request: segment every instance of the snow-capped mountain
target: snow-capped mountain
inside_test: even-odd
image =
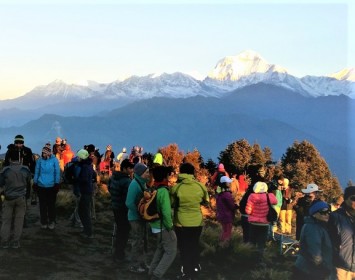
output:
[[[73,84],[67,84],[62,81],[57,80],[47,85],[38,86],[23,96],[15,99],[0,101],[0,110],[13,107],[24,110],[31,109],[37,109],[49,105],[53,105],[63,102],[88,102],[92,104],[96,102],[109,103],[111,107],[123,105],[133,101],[155,97],[184,98],[198,95],[203,96],[221,97],[237,89],[260,83],[269,84],[279,86],[307,97],[333,96],[344,95],[355,99],[355,69],[346,69],[330,75],[321,77],[309,76],[298,78],[292,75],[283,67],[269,63],[257,53],[253,51],[246,51],[234,56],[228,56],[220,60],[204,80],[198,80],[187,74],[178,72],[171,74],[152,74],[145,76],[132,76],[122,81],[118,80],[106,84],[88,81],[79,85]]]

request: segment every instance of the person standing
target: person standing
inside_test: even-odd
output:
[[[64,151],[62,153],[63,164],[64,166],[72,160],[75,156],[74,152],[71,150],[71,146],[68,144],[67,143],[64,147]]]
[[[304,218],[308,215],[310,206],[315,200],[319,200],[320,193],[322,192],[316,184],[312,183],[307,185],[306,189],[301,190],[304,195],[304,196],[298,199],[296,203],[293,207],[296,213],[296,240],[300,240],[301,231],[304,223]]]
[[[292,231],[292,222],[293,210],[294,200],[295,198],[294,191],[289,185],[289,181],[286,177],[283,180],[283,186],[281,187],[282,199],[281,211],[279,211],[280,215],[279,215],[281,227],[281,233],[284,234],[291,235]]]
[[[20,238],[22,234],[23,225],[26,208],[26,190],[31,184],[32,175],[28,167],[21,164],[17,161],[10,161],[10,165],[3,169],[0,174],[0,187],[3,188],[5,200],[2,205],[2,220],[1,233],[2,247],[5,249],[10,246],[10,241],[12,221],[13,221],[13,239],[11,243],[12,248],[20,248]]]
[[[41,228],[44,229],[48,228],[52,230],[55,228],[56,214],[55,206],[56,202],[56,197],[59,190],[60,176],[60,169],[58,159],[51,153],[51,149],[47,146],[44,146],[42,150],[42,155],[37,161],[34,178],[33,190],[37,192],[38,194],[40,210],[40,216]]]
[[[171,196],[172,204],[174,207],[174,224],[175,232],[177,236],[178,246],[180,253],[182,265],[180,277],[193,278],[197,276],[201,269],[200,262],[200,253],[199,242],[203,226],[203,216],[201,210],[201,205],[209,205],[209,196],[206,187],[195,179],[195,167],[190,163],[181,163],[179,170],[178,181],[176,185],[171,188]]]
[[[156,204],[159,215],[159,219],[150,223],[150,225],[152,232],[156,238],[157,244],[155,252],[149,268],[149,275],[151,276],[151,280],[160,279],[163,277],[175,259],[177,251],[177,238],[173,228],[171,205],[170,197],[169,193],[168,180],[173,168],[160,165],[153,167],[152,172],[154,179],[154,187],[157,191],[156,196]]]
[[[235,214],[235,210],[237,209],[234,199],[231,192],[230,187],[233,181],[228,176],[224,176],[220,178],[219,185],[221,189],[220,193],[216,195],[217,219],[217,220],[222,226],[222,232],[220,238],[220,243],[221,247],[227,247],[230,245],[230,241],[232,232],[233,222]]]
[[[93,189],[93,182],[96,182],[96,173],[93,168],[92,164],[92,160],[89,156],[88,150],[82,149],[78,151],[77,156],[78,162],[75,166],[75,172],[74,189],[79,190],[80,196],[78,207],[78,213],[83,226],[83,230],[80,237],[91,239],[93,238],[93,233],[91,215],[91,208]]]
[[[327,224],[329,219],[330,209],[329,205],[325,202],[317,199],[311,206],[309,210],[309,216],[305,216],[305,223],[302,230],[300,240],[300,251],[295,262],[294,279],[305,279],[324,280],[329,279],[333,266],[332,261],[332,244],[328,232]],[[340,278],[344,280],[349,278]]]
[[[134,167],[134,178],[130,184],[128,190],[126,201],[125,203],[128,209],[128,218],[131,228],[132,249],[131,251],[130,258],[129,271],[136,273],[145,273],[147,268],[145,247],[146,237],[146,224],[141,218],[137,208],[138,203],[143,196],[143,192],[147,189],[146,183],[150,180],[150,175],[148,167],[142,163],[137,163]]]
[[[108,186],[108,190],[111,195],[111,203],[112,207],[117,230],[116,233],[116,248],[114,248],[114,259],[118,261],[125,261],[125,249],[128,241],[130,226],[128,219],[128,209],[125,203],[127,196],[129,186],[132,180],[133,173],[133,169],[134,165],[127,159],[122,161],[120,167],[120,171],[113,171],[113,173],[109,180]]]
[[[267,239],[269,227],[269,222],[267,219],[267,215],[269,210],[269,206],[268,199],[269,199],[271,205],[277,205],[277,200],[273,193],[268,193],[268,187],[266,183],[260,181],[254,184],[253,189],[254,193],[251,193],[247,200],[247,204],[245,210],[248,215],[249,215],[248,220],[250,225],[249,228],[250,242],[255,245],[260,253],[260,258],[262,259]]]
[[[355,230],[355,186],[348,186],[344,192],[344,202],[338,210],[331,212],[328,226],[330,238],[332,240],[334,256],[333,262],[335,267],[335,279],[355,279],[355,246],[354,242]]]

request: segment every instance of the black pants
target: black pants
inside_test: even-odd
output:
[[[251,224],[249,225],[250,233],[250,242],[255,245],[260,253],[262,253],[264,250],[266,246],[266,244],[268,233],[269,225],[259,225]]]
[[[57,191],[52,187],[47,188],[41,187],[38,188],[38,193],[40,212],[40,220],[42,225],[45,225],[56,222],[56,212],[55,210]]]
[[[128,209],[126,207],[124,208],[113,209],[114,216],[116,225],[116,240],[115,257],[120,260],[123,260],[125,257],[125,249],[128,241],[130,228],[130,224],[127,217],[128,213]]]
[[[178,248],[180,252],[183,269],[183,273],[189,276],[193,276],[197,271],[194,269],[199,269],[200,257],[200,252],[199,241],[202,230],[202,225],[197,227],[175,227],[175,231],[177,239]]]
[[[83,233],[89,236],[92,235],[92,230],[91,211],[92,195],[91,193],[89,194],[81,194],[78,207],[78,211],[83,227]]]
[[[248,243],[250,241],[249,230],[250,232],[248,218],[249,217],[241,215],[241,223],[243,234],[243,241],[244,243]]]

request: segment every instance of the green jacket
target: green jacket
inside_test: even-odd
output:
[[[157,229],[161,229],[161,225],[163,229],[171,230],[173,227],[172,215],[170,198],[169,191],[168,189],[164,187],[160,187],[157,191],[157,206],[158,212],[162,218],[153,222],[149,223],[151,227]],[[161,223],[162,220],[162,225]]]
[[[193,175],[187,174],[179,174],[178,182],[171,190],[171,200],[174,207],[174,226],[192,227],[201,226],[203,223],[203,218],[201,210],[201,204],[209,204],[209,196],[206,187],[195,179]]]

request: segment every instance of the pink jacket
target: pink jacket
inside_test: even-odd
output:
[[[277,204],[277,200],[274,194],[272,193],[252,193],[248,198],[247,204],[245,210],[248,215],[249,213],[248,221],[251,223],[256,223],[269,224],[266,217],[268,212],[269,206],[268,206],[266,194],[270,195],[269,196],[270,204],[273,205]]]

